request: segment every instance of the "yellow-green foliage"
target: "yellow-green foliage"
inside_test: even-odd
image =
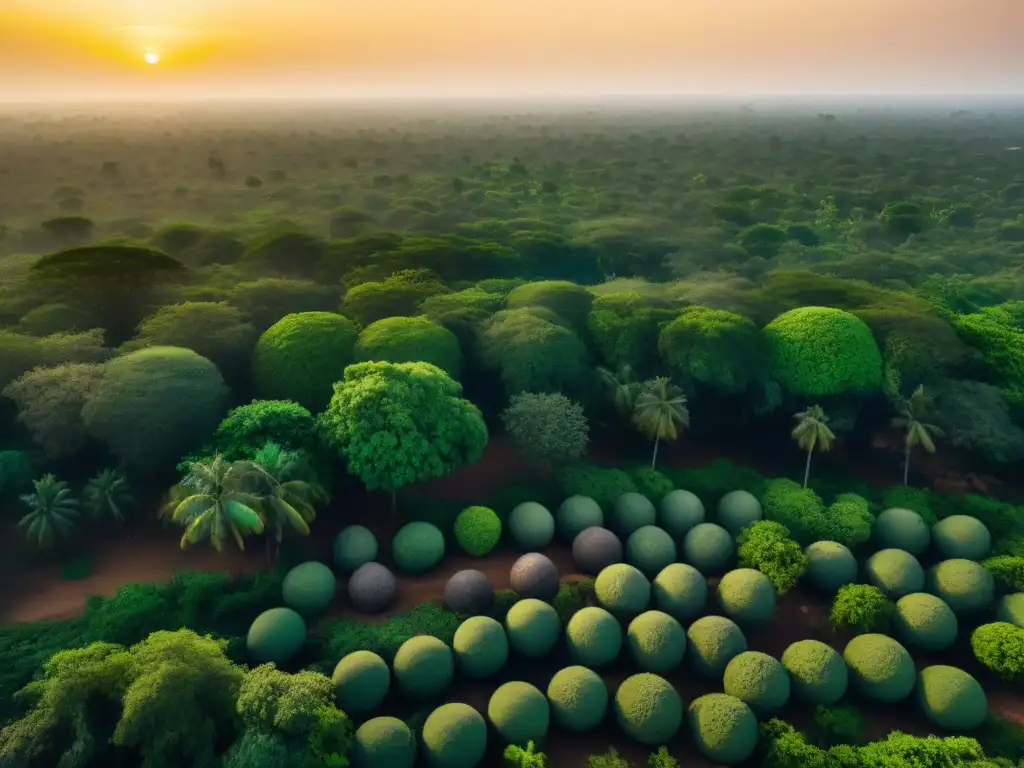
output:
[[[750,568],[741,568],[726,573],[721,579],[717,588],[717,596],[719,604],[728,616],[741,625],[754,625],[761,624],[769,620],[774,612],[776,596],[775,588],[765,574]]]
[[[910,695],[915,683],[915,670],[913,660],[905,648],[894,639],[881,634],[864,634],[854,638],[847,644],[843,656],[849,668],[853,686],[858,693],[871,700],[886,703],[901,701]]]
[[[509,642],[504,628],[496,619],[486,616],[474,616],[465,620],[455,632],[452,645],[459,672],[467,677],[474,678],[483,678],[491,676],[500,670],[507,661],[509,653]]]
[[[353,351],[353,358],[356,362],[373,361],[384,361],[398,363],[423,361],[434,364],[455,379],[460,377],[462,362],[462,353],[457,339],[452,332],[424,317],[389,317],[374,322],[360,332]]]
[[[621,649],[623,641],[622,627],[612,614],[602,608],[591,606],[578,610],[569,621],[565,629],[566,640],[570,655],[576,663],[594,669],[606,666],[616,659]]]
[[[506,631],[511,648],[518,654],[527,658],[539,658],[545,656],[552,651],[561,633],[562,626],[560,618],[552,606],[537,599],[529,598],[518,601],[508,612],[505,623]]]
[[[679,316],[663,328],[658,339],[658,347],[662,360],[680,380],[696,381],[727,392],[742,393],[763,375],[767,355],[764,339],[757,327],[750,319],[727,311],[694,305],[683,310]]]
[[[932,532],[936,548],[941,556],[948,559],[964,559],[981,561],[989,554],[991,547],[991,535],[987,527],[976,518],[965,515],[954,515],[937,522]]]
[[[991,573],[976,561],[964,559],[950,559],[937,564],[929,573],[929,591],[943,599],[959,617],[976,615],[990,608],[995,596],[995,584]]]
[[[958,622],[955,614],[948,604],[938,597],[925,593],[914,593],[903,597],[897,602],[893,618],[894,630],[899,639],[909,646],[931,652],[943,650],[951,646],[956,640],[958,629]]]
[[[651,586],[647,578],[636,568],[628,564],[618,563],[607,567],[600,572],[595,581],[595,595],[601,606],[620,618],[635,616],[645,610],[650,602]]]
[[[416,756],[416,740],[414,734],[405,723],[395,717],[383,716],[368,720],[359,727],[355,734],[351,757],[353,768],[374,768],[378,766],[388,766],[388,768],[413,768]]]
[[[850,550],[839,542],[821,541],[811,544],[806,548],[807,566],[805,577],[812,585],[828,594],[834,593],[843,585],[852,583],[857,579],[858,563]]]
[[[1018,627],[1024,627],[1024,592],[1018,592],[1012,594],[1006,595],[1001,598],[998,604],[996,612],[996,617],[997,621],[1010,623]]]
[[[547,694],[553,718],[558,726],[571,732],[585,732],[597,727],[603,720],[608,708],[609,696],[606,684],[597,673],[583,666],[571,666],[556,672],[548,685]]]
[[[480,557],[489,553],[497,544],[500,539],[502,530],[501,522],[494,510],[481,506],[471,506],[459,513],[454,522],[454,535],[461,548],[468,554],[475,557]]]
[[[679,695],[670,683],[663,678],[651,673],[642,673],[626,678],[616,691],[613,701],[613,708],[618,724],[629,736],[643,744],[653,746],[665,743],[675,736],[682,722],[683,714],[682,702]]]
[[[711,760],[724,765],[736,765],[748,759],[756,748],[758,739],[758,728],[756,716],[747,704],[733,696],[721,693],[710,693],[691,701],[687,711],[687,719],[691,735],[701,753]]]
[[[550,718],[550,710],[548,702],[543,693],[531,684],[520,681],[512,681],[503,684],[494,691],[488,703],[488,717],[497,732],[504,741],[511,744],[524,745],[530,741],[541,743],[547,735]]]
[[[378,654],[365,650],[359,650],[348,654],[337,663],[332,676],[338,706],[349,715],[361,715],[376,709],[384,699],[390,687],[391,673],[385,661]]]
[[[551,280],[524,284],[514,289],[507,295],[506,304],[509,309],[529,307],[543,307],[549,309],[567,321],[576,329],[586,328],[586,319],[594,300],[593,294],[584,287],[568,281]]]
[[[396,654],[393,664],[395,678],[404,692],[415,699],[429,699],[442,693],[451,682],[454,674],[454,663],[451,648],[439,639],[428,635],[420,635],[411,638],[403,643]]]
[[[895,549],[885,549],[877,552],[868,559],[865,566],[866,575],[871,584],[882,590],[891,597],[897,598],[913,593],[922,591],[925,585],[925,573],[916,558],[907,551]]]
[[[712,615],[699,618],[691,624],[687,631],[688,649],[688,657],[696,672],[705,678],[714,679],[722,675],[728,663],[737,655],[747,650],[747,641],[742,631],[734,621],[724,617]]]
[[[461,703],[449,703],[436,708],[427,718],[421,729],[422,753],[429,768],[473,768],[481,762],[487,750],[487,724],[481,714],[468,705]]]
[[[681,622],[689,622],[702,612],[707,602],[708,590],[704,576],[693,566],[683,563],[674,563],[665,567],[652,581],[652,597],[654,607],[674,617]]]
[[[840,654],[830,646],[817,640],[808,639],[795,642],[788,647],[781,658],[781,663],[790,675],[792,693],[798,699],[806,703],[829,705],[833,704],[843,697],[847,691],[849,673],[847,665]]]
[[[953,731],[965,731],[975,729],[983,723],[988,715],[988,702],[983,688],[971,675],[955,667],[943,665],[928,666],[919,673],[917,684],[917,699],[926,717],[940,727]]]
[[[723,677],[723,688],[724,692],[741,700],[759,714],[766,715],[781,709],[789,700],[791,684],[789,674],[780,661],[769,655],[758,651],[747,651],[734,657],[726,667]]]
[[[676,619],[664,612],[653,610],[641,614],[631,621],[627,629],[626,642],[629,653],[636,667],[649,672],[663,674],[673,670],[682,662],[686,649],[687,642],[685,633],[681,625]]]

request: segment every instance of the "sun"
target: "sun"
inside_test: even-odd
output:
[[[147,64],[152,65],[157,65],[160,61],[160,55],[153,51],[149,51],[144,54],[144,59]]]

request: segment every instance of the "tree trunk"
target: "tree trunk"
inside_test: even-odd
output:
[[[909,447],[905,449],[905,461],[903,477],[903,484],[908,486],[909,468],[911,453]]]
[[[813,451],[813,448],[810,448],[807,453],[807,457],[805,467],[805,471],[803,483],[803,487],[806,488],[808,484],[809,478],[809,473]]]
[[[656,465],[657,456],[660,439],[660,435],[656,435],[652,458],[652,464],[651,466],[653,470]]]

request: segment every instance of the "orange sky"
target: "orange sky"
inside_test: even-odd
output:
[[[1024,91],[1024,0],[565,0],[0,0],[0,100],[177,95],[287,95],[400,93],[423,95],[468,92],[485,94],[678,92],[754,94],[759,93],[923,92],[988,93]],[[151,48],[163,57],[159,65],[146,66],[142,55]]]

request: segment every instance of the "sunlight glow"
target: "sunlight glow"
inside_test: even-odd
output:
[[[158,53],[151,51],[149,51],[144,54],[144,59],[148,65],[155,65],[159,63],[160,57]]]

